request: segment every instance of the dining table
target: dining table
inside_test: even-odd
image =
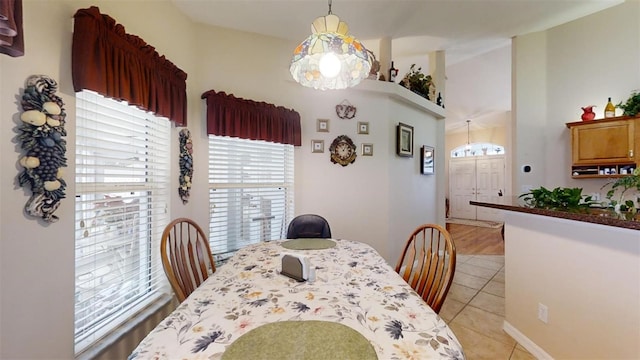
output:
[[[144,338],[129,356],[128,360],[155,359],[380,359],[465,359],[462,346],[451,329],[395,271],[376,250],[366,243],[342,239],[285,239],[254,244],[240,249]],[[307,258],[313,270],[307,281],[300,281],[281,274],[283,254],[294,255]]]

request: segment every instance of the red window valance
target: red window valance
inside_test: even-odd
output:
[[[207,102],[207,134],[244,138],[244,139],[261,140],[297,146],[301,146],[301,131],[300,116],[298,112],[271,104],[238,98],[231,94],[211,90],[204,93],[202,97]]]
[[[164,57],[159,55],[154,48],[135,35],[127,34],[123,26],[117,23],[109,16],[100,13],[99,8],[93,6],[87,9],[79,9],[75,15],[72,52],[72,71],[74,88],[76,92],[87,89],[118,100],[122,100],[158,115],[167,117],[180,126],[186,126],[187,99],[186,94],[186,82],[187,74]]]

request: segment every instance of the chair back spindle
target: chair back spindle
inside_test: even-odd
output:
[[[405,247],[395,270],[424,300],[435,312],[439,312],[451,285],[455,271],[456,257],[455,245],[448,231],[444,228],[436,224],[424,224],[415,229],[406,242]]]
[[[179,301],[183,301],[216,270],[214,261],[212,256],[207,238],[200,226],[188,218],[177,218],[167,225],[163,233],[161,243],[161,255],[164,271]]]

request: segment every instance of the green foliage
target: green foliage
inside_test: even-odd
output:
[[[530,190],[530,192],[520,195],[519,198],[523,198],[524,202],[530,207],[546,209],[569,211],[579,211],[587,208],[594,202],[591,196],[582,195],[582,188],[566,188],[558,187],[552,190],[546,189],[544,186],[539,188]]]
[[[610,202],[610,206],[622,212],[629,212],[633,214],[637,212],[634,199],[625,199],[625,194],[630,190],[635,190],[640,196],[640,168],[636,168],[633,173],[633,174],[619,178],[612,182],[606,184],[601,188],[609,187],[606,197]]]
[[[640,111],[640,92],[636,91],[633,91],[630,96],[624,104],[621,102],[615,106],[623,110],[623,116],[636,116]]]
[[[429,100],[430,88],[432,85],[432,78],[430,75],[426,75],[421,71],[421,67],[416,69],[416,65],[412,64],[410,67],[410,70],[400,82],[399,84],[403,86]]]

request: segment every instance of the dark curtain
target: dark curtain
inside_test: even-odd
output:
[[[163,56],[159,55],[154,48],[135,35],[127,34],[123,26],[117,23],[109,16],[100,13],[99,8],[93,6],[87,9],[79,9],[75,15],[72,52],[72,67],[74,88],[76,92],[86,89],[95,91],[105,96],[124,101],[161,116],[167,117],[180,126],[186,126],[187,120],[186,74]]]
[[[22,4],[22,0],[0,0],[0,53],[6,54],[13,57],[24,56],[24,40],[23,27]]]
[[[298,112],[271,104],[238,98],[231,94],[211,90],[204,93],[202,97],[207,102],[207,130],[208,134],[266,141],[301,146],[301,133],[300,116]]]

